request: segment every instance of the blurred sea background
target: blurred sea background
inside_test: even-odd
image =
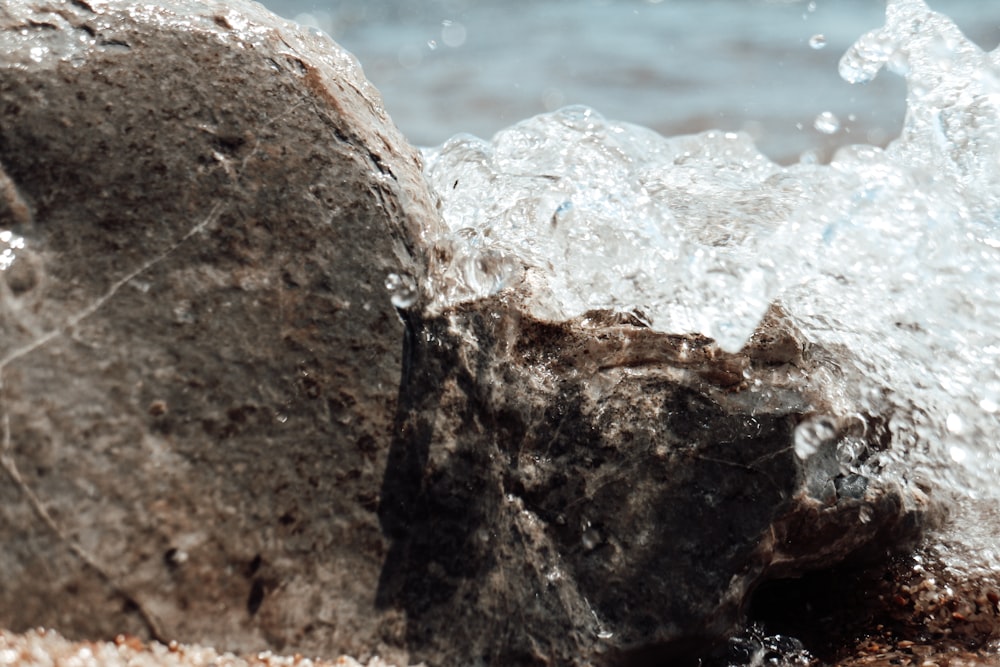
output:
[[[358,58],[371,82],[382,92],[388,112],[410,141],[419,146],[436,146],[454,134],[468,132],[488,139],[498,130],[530,116],[572,104],[590,105],[607,118],[641,124],[668,136],[714,129],[749,132],[764,153],[783,164],[801,159],[826,161],[837,146],[861,142],[883,145],[898,134],[905,110],[905,86],[901,78],[885,72],[868,85],[852,86],[838,77],[839,56],[863,33],[883,24],[884,0],[267,0],[264,4],[278,14],[324,31]],[[966,34],[984,49],[994,49],[1000,41],[1000,0],[930,0],[929,6],[952,17]]]

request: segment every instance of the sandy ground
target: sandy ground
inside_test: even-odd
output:
[[[21,634],[0,630],[0,667],[231,667],[395,667],[376,657],[365,665],[345,655],[329,661],[309,658],[300,655],[280,656],[267,652],[242,657],[195,645],[146,643],[134,637],[120,636],[113,642],[72,642],[53,631],[40,629]]]

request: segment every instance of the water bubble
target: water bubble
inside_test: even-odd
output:
[[[435,50],[439,47],[438,46],[437,40],[432,39],[427,41],[427,47],[431,50]]]
[[[9,230],[2,230],[0,233],[0,271],[5,271],[12,265],[16,258],[16,251],[23,249],[25,245],[23,237],[18,236]]]
[[[566,200],[561,203],[556,209],[552,217],[551,224],[555,227],[565,221],[571,214],[573,209],[573,205],[572,201]]]
[[[413,277],[405,273],[401,274],[391,273],[387,277],[385,283],[386,288],[390,293],[392,305],[397,308],[404,309],[410,307],[417,301],[418,293],[416,282]]]
[[[600,534],[595,528],[588,528],[583,531],[581,538],[581,543],[585,551],[591,551],[601,544],[602,539]]]
[[[818,150],[812,149],[807,149],[800,154],[799,159],[799,163],[806,165],[815,165],[821,163],[821,156]]]
[[[958,414],[952,413],[947,416],[946,425],[947,430],[952,433],[958,435],[962,434],[965,430],[965,425],[963,419]]]
[[[758,623],[753,623],[741,633],[729,640],[729,658],[728,663],[730,667],[762,667],[772,665],[778,667],[807,667],[817,662],[798,639],[785,635],[767,635],[763,626]]]
[[[835,440],[837,436],[836,428],[832,420],[827,417],[817,417],[801,423],[796,427],[794,435],[794,449],[797,456],[801,459],[805,460],[820,450],[822,446]]]
[[[467,30],[463,24],[449,20],[444,20],[442,23],[441,40],[446,46],[454,48],[460,47],[465,43],[467,35]]]
[[[816,34],[809,38],[808,43],[811,48],[815,50],[820,50],[824,48],[827,44],[827,38],[822,34]]]
[[[829,111],[825,111],[819,114],[818,114],[814,121],[814,128],[818,131],[830,135],[836,133],[840,128],[840,122],[836,115]]]
[[[862,439],[852,437],[845,439],[837,445],[837,458],[844,471],[854,472],[863,456],[868,453],[868,447]]]
[[[597,636],[599,639],[606,640],[610,639],[614,637],[614,633],[612,631],[602,628],[597,631]]]
[[[565,105],[565,96],[561,89],[552,87],[545,90],[542,95],[542,103],[545,109],[549,111],[554,111]]]

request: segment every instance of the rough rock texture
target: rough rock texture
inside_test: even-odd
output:
[[[0,224],[3,259],[14,261],[0,275],[0,625],[16,630],[43,624],[76,637],[113,637],[119,633],[211,643],[221,650],[279,648],[322,654],[392,655],[401,645],[399,614],[375,609],[374,600],[385,544],[376,514],[398,387],[402,326],[383,287],[388,271],[421,272],[422,261],[410,246],[430,212],[417,156],[392,126],[352,57],[321,36],[304,35],[253,3],[236,0],[150,4],[95,0],[14,0],[0,5]]]
[[[807,350],[775,310],[742,354],[725,354],[703,337],[663,335],[646,329],[640,319],[600,312],[559,325],[536,321],[511,297],[485,300],[430,317],[410,313],[400,404],[400,426],[387,469],[380,514],[392,542],[380,587],[380,601],[407,609],[407,636],[418,657],[434,665],[681,664],[712,652],[712,643],[735,629],[755,586],[769,577],[791,577],[850,558],[884,557],[887,548],[911,546],[928,509],[923,495],[842,471],[835,455],[837,444],[852,437],[871,451],[887,446],[878,416],[853,416],[820,350]],[[796,426],[821,415],[832,433],[805,462],[792,449]]]

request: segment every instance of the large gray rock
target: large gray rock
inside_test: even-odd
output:
[[[0,573],[0,625],[16,630],[43,624],[76,637],[112,637],[119,633],[211,643],[222,649],[401,655],[398,613],[376,610],[374,597],[385,545],[376,514],[398,388],[402,327],[383,285],[388,272],[421,273],[423,262],[411,246],[418,229],[434,224],[415,151],[398,135],[353,59],[323,36],[303,34],[250,2],[212,0],[156,4],[95,0],[16,0],[0,4],[0,230],[8,268],[0,273]]]
[[[796,576],[849,559],[884,558],[888,551],[910,547],[929,515],[925,495],[843,470],[836,448],[851,440],[859,457],[870,456],[890,443],[879,415],[857,414],[830,372],[831,352],[807,348],[776,309],[741,354],[725,354],[705,337],[651,332],[638,318],[599,312],[562,324],[543,323],[528,316],[514,293],[430,315],[410,314],[398,429],[382,493],[382,522],[393,541],[381,582],[380,601],[406,608],[408,640],[431,665],[486,664],[499,665],[682,664],[710,654],[714,644],[737,629],[755,588],[770,578]],[[802,458],[794,450],[796,428],[817,433],[813,455]]]

